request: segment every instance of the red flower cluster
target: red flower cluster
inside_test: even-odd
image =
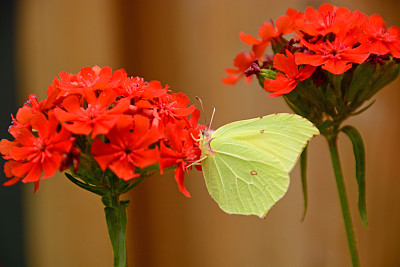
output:
[[[380,64],[384,61],[393,58],[400,58],[400,28],[393,26],[388,28],[380,15],[368,16],[358,11],[353,12],[343,7],[336,7],[326,3],[320,6],[318,10],[311,7],[307,8],[304,13],[295,10],[291,8],[287,10],[286,14],[277,19],[276,25],[267,21],[259,27],[258,38],[240,32],[240,39],[247,44],[252,45],[252,52],[248,54],[242,51],[234,60],[235,69],[226,69],[228,76],[222,80],[226,84],[235,84],[241,77],[255,74],[260,77],[264,68],[278,72],[275,80],[264,76],[264,90],[273,93],[268,96],[277,96],[288,93],[296,87],[297,83],[311,76],[317,67],[336,75],[342,74],[352,68],[354,64],[361,64],[367,61]],[[268,46],[272,46],[275,56],[272,62],[264,61],[264,52]],[[287,41],[283,36],[291,33],[294,37]]]
[[[73,172],[79,169],[82,156],[93,158],[103,172],[109,169],[119,178],[127,181],[140,176],[137,170],[158,164],[161,174],[166,168],[175,167],[175,178],[180,189],[186,196],[190,196],[184,185],[184,174],[189,164],[198,160],[201,154],[198,142],[201,127],[198,123],[200,113],[194,105],[188,106],[190,100],[184,93],[171,93],[168,87],[163,88],[158,81],[146,82],[140,77],[128,77],[123,69],[112,72],[111,68],[96,66],[92,68],[83,68],[78,74],[60,73],[60,79],[55,78],[47,93],[47,98],[39,103],[34,95],[29,96],[29,100],[17,113],[9,130],[15,141],[3,139],[0,143],[0,151],[6,160],[4,170],[7,177],[12,178],[3,185],[13,185],[19,181],[35,183],[35,192],[38,188],[40,180],[53,176],[56,170],[62,171],[68,168]]]

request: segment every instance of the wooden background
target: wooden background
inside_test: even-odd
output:
[[[319,6],[321,1],[292,0],[276,1],[239,0],[169,0],[134,1],[88,0],[20,0],[18,7],[17,35],[19,102],[22,106],[29,93],[36,93],[40,99],[44,99],[47,86],[61,70],[76,73],[84,66],[111,66],[114,70],[126,67],[128,74],[141,76],[148,80],[156,79],[171,86],[172,90],[185,92],[194,101],[196,95],[203,99],[208,118],[212,107],[216,107],[214,129],[228,122],[278,112],[289,112],[282,98],[269,98],[256,83],[224,86],[219,79],[225,75],[223,68],[232,66],[233,57],[246,47],[238,38],[239,31],[255,34],[261,23],[270,18],[275,19],[291,7],[301,10],[310,5]],[[321,136],[311,142],[309,164],[309,210],[305,220],[301,222],[303,207],[298,166],[292,171],[289,192],[269,213],[265,219],[224,214],[208,194],[200,172],[193,171],[186,179],[186,186],[193,196],[189,200],[179,193],[172,173],[153,177],[145,181],[129,196],[132,200],[129,210],[128,241],[129,266],[208,266],[213,267],[238,266],[314,266],[319,267],[350,266],[350,262],[338,198],[326,142]],[[357,127],[365,138],[367,154],[367,206],[370,229],[366,231],[357,215],[357,196],[351,143],[342,135],[340,139],[340,150],[359,248],[362,266],[400,266],[399,242],[400,238],[400,176],[397,167],[400,160],[400,104],[400,80],[396,81],[377,94],[375,104],[366,112],[347,122]],[[33,194],[33,185],[26,185],[24,194],[27,256],[31,267],[112,266],[112,256],[101,202],[98,197],[78,188],[59,175],[43,182],[37,194]],[[330,2],[369,14],[378,13],[391,25],[400,25],[400,3],[395,0],[355,0]]]

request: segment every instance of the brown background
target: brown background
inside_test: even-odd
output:
[[[276,19],[290,7],[302,10],[309,5],[319,6],[321,1],[289,0],[282,1],[232,0],[154,0],[150,1],[72,0],[20,0],[17,12],[18,70],[19,100],[21,105],[33,91],[43,100],[48,83],[62,70],[75,73],[85,66],[108,65],[114,69],[125,68],[130,75],[139,75],[148,80],[156,79],[171,86],[174,91],[183,91],[192,99],[196,96],[203,98],[208,118],[212,107],[216,107],[214,129],[228,122],[278,112],[289,112],[282,98],[269,98],[258,86],[256,82],[249,84],[242,82],[232,87],[223,85],[219,79],[225,75],[223,68],[232,66],[232,59],[240,51],[247,48],[238,38],[239,31],[255,34],[261,23],[270,18]],[[186,186],[193,196],[189,200],[179,193],[172,172],[145,180],[130,196],[128,235],[127,241],[130,266],[322,266],[350,266],[350,262],[341,214],[326,142],[320,136],[311,142],[309,164],[309,210],[305,220],[301,222],[303,206],[298,166],[291,173],[291,186],[285,198],[276,205],[263,220],[253,217],[227,215],[221,211],[207,193],[201,173],[195,171],[186,177]],[[399,79],[375,96],[377,101],[368,111],[348,121],[358,128],[365,138],[367,154],[367,204],[370,229],[366,230],[358,218],[356,201],[357,195],[351,144],[343,135],[340,140],[340,149],[359,248],[362,266],[400,266],[399,242],[400,238],[400,177],[397,168],[399,164],[400,98]],[[31,267],[112,266],[112,256],[102,206],[99,198],[76,187],[59,175],[42,183],[39,192],[33,196],[33,185],[26,185],[25,203],[28,261]],[[353,10],[358,9],[367,14],[380,13],[389,25],[400,25],[400,2],[393,0],[356,0],[352,1],[332,1],[331,4],[343,5]]]

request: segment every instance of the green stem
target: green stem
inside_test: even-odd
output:
[[[126,230],[127,224],[126,209],[129,201],[119,201],[119,195],[113,195],[109,201],[102,201],[106,204],[105,211],[107,226],[113,250],[114,262],[114,267],[127,267],[126,246]]]
[[[357,248],[352,222],[350,210],[344,182],[342,170],[338,152],[337,141],[337,134],[327,137],[333,166],[341,205],[343,218],[344,220],[347,238],[351,256],[353,267],[359,267],[360,263]]]

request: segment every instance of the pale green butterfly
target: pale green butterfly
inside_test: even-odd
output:
[[[204,132],[200,142],[200,147],[202,151],[201,163],[207,188],[210,194],[223,211],[232,214],[256,215],[262,218],[277,201],[281,199],[288,190],[289,182],[289,174],[307,143],[314,135],[318,135],[319,131],[312,123],[298,115],[282,113],[252,119],[233,122],[223,126],[213,132],[209,131]]]

